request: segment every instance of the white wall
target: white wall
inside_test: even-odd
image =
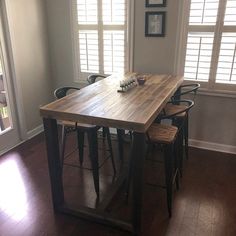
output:
[[[167,0],[167,8],[145,8],[145,1],[136,0],[135,3],[135,19],[134,52],[134,71],[154,73],[174,73],[175,58],[176,56],[178,22],[178,7],[181,0]],[[190,122],[191,126],[190,133],[190,138],[196,140],[203,142],[211,142],[219,144],[236,146],[236,99],[212,96],[200,95],[196,97],[196,105],[190,115]],[[74,84],[73,79],[73,72],[72,59],[73,57],[71,44],[70,19],[68,0],[46,0],[47,4],[47,8],[49,31],[49,37],[53,70],[53,75],[54,87],[67,84]],[[152,38],[144,36],[145,20],[145,11],[150,11],[165,10],[167,14],[166,25],[166,36],[162,38]]]
[[[38,0],[20,0],[14,1],[10,0],[6,0],[8,20],[13,53],[13,58],[15,69],[16,80],[20,86],[23,99],[23,109],[27,132],[28,132],[34,129],[38,126],[42,124],[42,120],[39,114],[39,106],[47,103],[52,100],[52,80],[50,72],[50,64],[48,46],[47,25],[45,11],[45,5],[44,1]]]

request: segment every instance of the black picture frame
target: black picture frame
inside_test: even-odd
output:
[[[160,11],[156,12],[146,12],[145,15],[145,36],[148,37],[164,37],[165,35],[165,24],[166,12]]]
[[[166,4],[167,0],[146,0],[146,7],[166,7]]]

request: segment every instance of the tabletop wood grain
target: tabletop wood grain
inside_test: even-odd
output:
[[[125,75],[113,75],[86,87],[65,97],[40,108],[40,113],[42,117],[60,120],[66,120],[84,122],[84,123],[118,128],[132,130],[138,132],[145,132],[165,105],[170,98],[181,84],[183,81],[183,76],[161,75],[148,75],[146,83],[141,86],[137,86],[125,93],[118,93],[117,90],[119,87],[120,81],[130,76],[135,76],[135,73],[129,73]]]

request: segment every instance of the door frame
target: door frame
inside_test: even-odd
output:
[[[8,92],[8,96],[10,101],[11,112],[14,112],[15,120],[13,120],[13,126],[17,131],[19,138],[18,142],[15,146],[19,145],[22,141],[27,140],[27,132],[24,113],[23,104],[23,99],[21,86],[20,81],[16,79],[16,74],[14,60],[14,49],[11,42],[11,37],[8,20],[7,0],[0,0],[0,23],[2,26],[1,39],[3,58],[5,62],[4,66],[7,79],[5,82]],[[0,154],[5,152],[9,150],[14,147],[10,147],[5,150],[0,151]]]

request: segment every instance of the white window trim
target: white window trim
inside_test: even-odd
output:
[[[129,52],[127,58],[127,63],[128,63],[127,67],[129,71],[133,71],[133,67],[134,67],[133,63],[134,53],[134,28],[135,10],[135,0],[129,0],[128,9],[128,14],[129,14],[127,26],[128,27],[127,31],[128,35],[128,41],[130,41],[126,44],[129,48],[128,50]]]
[[[77,28],[77,1],[75,0],[71,0],[69,1],[70,13],[70,19],[71,37],[72,52],[73,60],[73,81],[75,82],[79,82],[79,63],[80,59],[79,56],[78,39],[76,35],[78,35]]]
[[[78,41],[78,32],[77,11],[77,0],[71,0],[69,1],[70,9],[70,15],[71,39],[73,62],[73,81],[76,82],[80,82],[84,83],[86,80],[86,78],[81,76],[79,72],[80,70],[80,63]],[[126,67],[128,71],[133,71],[133,67],[134,45],[134,15],[135,1],[133,0],[128,0],[128,10],[127,8],[128,16],[127,29],[128,39],[126,51],[127,49],[128,53],[127,54]],[[91,73],[87,73],[88,76],[89,75],[93,73]],[[83,72],[83,74],[86,74],[86,73]]]
[[[176,42],[175,59],[174,69],[174,73],[180,75],[184,75],[184,69],[186,50],[187,40],[188,28],[188,24],[190,9],[190,0],[182,0],[179,4],[178,14],[179,14],[177,34]],[[213,96],[228,97],[235,98],[236,96],[236,85],[215,83],[212,79],[211,79],[207,82],[198,81],[194,80],[187,80],[183,83],[191,83],[196,82],[201,84],[200,93],[200,94],[205,95]],[[224,5],[221,7],[225,7],[225,3],[226,1],[225,0],[220,2]],[[221,26],[217,27],[215,27],[215,31],[220,29],[219,28],[219,27],[223,27]]]
[[[179,14],[178,23],[177,34],[176,41],[176,45],[175,58],[174,73],[179,75],[183,75],[184,73],[184,64],[186,51],[187,35],[187,29],[189,14],[190,4],[189,0],[183,0],[179,2],[178,16]]]

